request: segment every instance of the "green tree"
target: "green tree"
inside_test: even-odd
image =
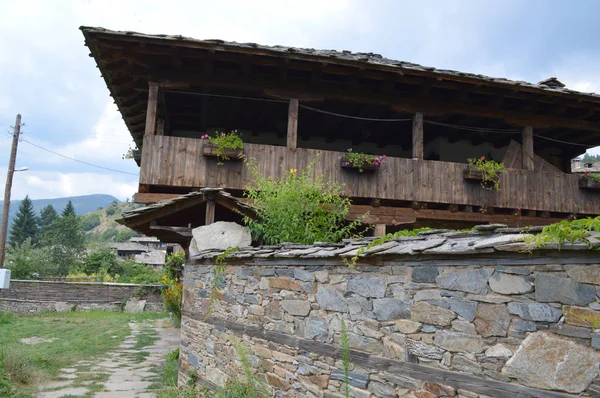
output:
[[[122,264],[117,255],[112,249],[106,247],[102,247],[91,252],[86,256],[83,262],[83,271],[87,274],[96,274],[104,271],[112,276],[117,274],[121,274],[123,269]]]
[[[76,216],[76,213],[73,205],[71,201],[69,200],[63,211],[61,215],[62,217],[69,216]]]
[[[56,228],[56,224],[59,219],[58,214],[52,205],[47,205],[40,211],[39,226],[40,227],[39,234],[39,242],[42,246],[46,245],[50,237],[53,235]]]
[[[39,276],[52,276],[57,275],[58,271],[57,267],[51,260],[51,256],[47,247],[37,248],[33,245],[32,241],[28,238],[23,242],[10,248],[7,253],[7,268],[11,270],[13,279],[35,279]]]
[[[20,245],[28,239],[30,239],[34,245],[37,243],[38,235],[38,219],[36,215],[31,201],[27,195],[20,204],[18,210],[16,217],[12,224],[9,237],[9,244],[14,247]]]

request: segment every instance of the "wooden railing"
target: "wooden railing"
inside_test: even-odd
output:
[[[388,157],[385,165],[373,173],[360,173],[341,168],[339,158],[343,153],[330,151],[251,144],[244,144],[245,157],[256,159],[259,170],[263,175],[277,177],[291,168],[302,169],[315,159],[314,172],[323,175],[326,180],[344,184],[348,196],[358,198],[369,198],[476,206],[580,214],[600,214],[600,193],[579,188],[579,177],[572,174],[539,172],[518,169],[503,175],[499,191],[489,191],[482,188],[477,182],[467,181],[462,177],[467,164]],[[140,184],[154,186],[195,187],[219,187],[238,190],[243,190],[250,180],[250,173],[241,161],[231,161],[219,166],[214,158],[203,156],[202,149],[204,144],[203,140],[156,135],[146,136],[144,140],[140,178]]]

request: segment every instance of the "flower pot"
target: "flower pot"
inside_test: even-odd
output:
[[[600,190],[600,181],[597,180],[593,178],[585,177],[585,176],[580,178],[578,184],[579,184],[579,188],[583,189],[596,190]]]
[[[340,160],[340,164],[342,168],[353,170],[357,170],[360,172],[373,172],[377,170],[380,166],[376,166],[372,163],[367,162],[363,162],[360,166],[356,166],[350,163],[347,159],[347,158],[342,156]]]
[[[499,176],[497,177],[497,181],[484,181],[484,173],[482,170],[478,170],[470,166],[463,170],[463,178],[466,180],[479,182],[484,189],[490,190],[494,189],[495,182],[499,181]]]
[[[220,154],[218,154],[218,150],[217,146],[209,142],[205,142],[203,146],[202,151],[203,155],[209,157],[218,157],[220,161],[223,160],[239,160],[243,158],[244,153],[244,149],[226,149]]]

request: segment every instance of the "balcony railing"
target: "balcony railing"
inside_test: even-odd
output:
[[[326,180],[343,184],[348,197],[446,204],[478,206],[575,214],[600,214],[600,196],[594,190],[579,189],[579,177],[571,174],[538,172],[517,169],[502,176],[499,191],[486,191],[476,182],[464,180],[463,174],[467,164],[388,157],[385,165],[373,173],[359,173],[340,168],[339,158],[343,153],[330,151],[252,144],[244,144],[245,157],[256,159],[259,171],[266,176],[278,177],[291,168],[302,169],[315,159],[314,172],[323,175]],[[204,140],[156,135],[144,137],[140,184],[146,185],[194,188],[201,187],[220,187],[235,190],[243,190],[251,179],[250,173],[240,161],[227,162],[219,166],[214,158],[203,156],[202,151]]]

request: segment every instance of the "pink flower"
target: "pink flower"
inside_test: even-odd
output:
[[[349,162],[345,162],[345,166],[349,166],[351,164]]]
[[[510,173],[511,172],[514,171],[514,168],[509,168]]]
[[[481,158],[481,160],[485,160],[485,156],[481,156],[480,160]]]
[[[387,156],[385,155],[382,156],[383,159],[387,159]]]
[[[227,135],[225,133],[221,133],[222,138],[223,137]]]
[[[352,148],[350,148],[346,151],[351,152],[352,152]]]

